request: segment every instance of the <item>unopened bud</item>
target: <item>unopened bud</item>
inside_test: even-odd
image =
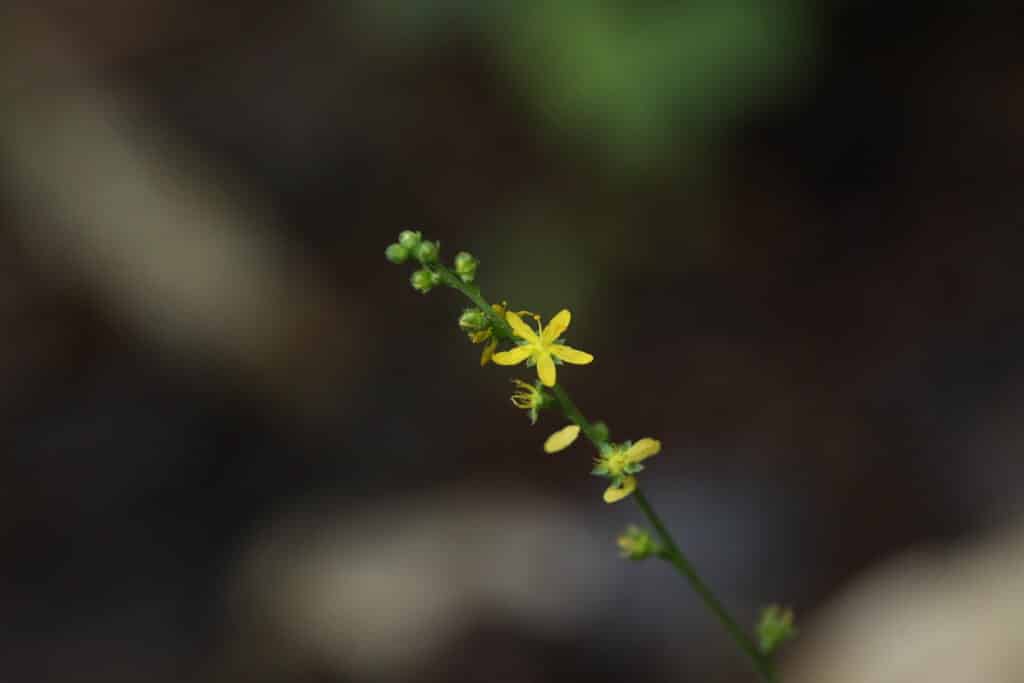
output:
[[[398,243],[410,252],[412,252],[420,245],[422,238],[422,233],[418,231],[405,230],[400,233],[398,239]]]
[[[486,315],[478,309],[466,309],[459,318],[459,324],[460,328],[467,332],[473,332],[478,331],[487,326],[488,322]]]
[[[405,262],[409,256],[409,251],[399,243],[390,244],[386,249],[385,256],[387,260],[395,264],[400,264]]]
[[[648,532],[635,526],[630,526],[617,540],[621,556],[633,560],[642,560],[660,553],[660,545],[652,538]]]
[[[794,612],[790,609],[785,609],[777,605],[770,605],[762,610],[761,617],[757,627],[757,631],[759,642],[759,647],[762,653],[769,655],[775,652],[781,644],[795,636],[797,631],[794,625]]]
[[[475,277],[476,272],[478,265],[477,259],[467,252],[463,251],[458,253],[455,257],[454,262],[455,273],[466,283],[471,283]]]
[[[430,291],[439,281],[439,277],[434,273],[428,269],[423,268],[414,272],[410,278],[410,283],[414,289],[424,294]]]
[[[439,254],[439,247],[436,242],[426,241],[422,241],[416,249],[416,256],[419,261],[424,264],[433,263],[437,261]]]

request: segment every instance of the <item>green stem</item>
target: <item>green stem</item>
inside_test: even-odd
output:
[[[608,445],[600,433],[583,415],[573,402],[566,391],[560,384],[556,384],[551,390],[559,404],[566,418],[575,424],[579,426],[586,436],[592,442],[599,452],[603,452]]]
[[[631,495],[657,533],[666,552],[664,558],[673,565],[680,574],[686,578],[692,588],[730,634],[735,642],[747,656],[764,681],[773,683],[777,680],[771,660],[761,652],[743,629],[731,615],[698,573],[692,564],[682,552],[646,497],[638,487]]]
[[[762,653],[707,585],[687,558],[678,547],[673,538],[641,490],[637,487],[632,496],[657,533],[666,552],[661,556],[667,561],[682,575],[708,608],[722,624],[742,651],[747,655],[755,669],[766,683],[778,683],[771,659]],[[444,283],[462,293],[488,317],[497,337],[504,340],[514,340],[514,335],[508,323],[494,311],[475,286],[467,284],[440,263],[432,267],[441,277]],[[599,452],[603,452],[609,445],[603,434],[584,416],[561,385],[556,384],[551,391],[567,419],[580,427]]]
[[[444,266],[436,263],[432,268],[442,277],[442,282],[459,291],[474,303],[488,318],[496,331],[496,336],[504,340],[511,340],[515,337],[511,328],[503,317],[497,314],[486,300],[481,295],[478,287],[464,283],[461,279]]]

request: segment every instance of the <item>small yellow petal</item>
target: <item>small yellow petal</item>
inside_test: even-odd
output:
[[[545,442],[543,448],[546,453],[554,453],[562,450],[566,448],[574,442],[580,433],[580,427],[574,424],[563,428],[549,436]]]
[[[619,501],[628,496],[635,491],[637,484],[636,478],[632,476],[628,476],[623,479],[621,487],[609,486],[604,493],[603,498],[606,503],[614,503]]]
[[[559,338],[569,326],[571,318],[570,310],[563,309],[552,318],[542,332],[542,339],[545,344],[549,344]]]
[[[505,316],[508,323],[516,335],[532,343],[537,343],[539,339],[536,333],[529,326],[525,324],[519,316],[514,312],[508,311]]]
[[[591,363],[595,358],[590,354],[568,346],[555,344],[549,347],[551,353],[560,359],[570,364],[583,365]]]
[[[493,353],[492,360],[495,364],[502,365],[515,365],[522,362],[528,358],[534,350],[528,346],[518,346],[506,351]]]
[[[555,385],[556,381],[556,371],[554,362],[550,355],[546,353],[542,353],[537,355],[537,367],[538,375],[544,385],[551,387]]]
[[[482,367],[492,360],[498,341],[493,339],[483,348],[480,359],[480,366]]]
[[[643,438],[632,445],[625,453],[625,458],[632,463],[637,463],[660,452],[661,446],[660,441],[650,438]]]

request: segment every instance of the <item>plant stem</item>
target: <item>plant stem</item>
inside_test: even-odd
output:
[[[775,683],[776,677],[773,664],[769,658],[761,652],[704,581],[688,559],[679,549],[672,536],[639,487],[631,495],[657,533],[667,553],[665,557],[689,583],[691,587],[726,629],[740,648],[748,657],[756,670],[766,683]]]
[[[566,391],[560,384],[556,384],[551,390],[559,404],[566,418],[575,424],[579,426],[586,436],[592,442],[599,452],[603,452],[608,445],[606,441],[602,439],[598,431],[583,415],[573,402]]]
[[[678,547],[670,533],[638,486],[632,496],[658,535],[666,552],[662,557],[671,564],[686,579],[693,590],[726,629],[741,650],[747,655],[756,671],[766,683],[778,683],[771,659],[762,653],[707,585],[687,558]],[[514,335],[508,323],[494,311],[475,286],[467,284],[441,264],[434,264],[433,269],[440,274],[444,283],[462,293],[487,316],[497,337],[504,340],[514,340]],[[582,413],[571,399],[568,393],[559,383],[550,388],[566,418],[579,427],[598,450],[603,453],[610,445],[603,435]]]
[[[488,318],[500,339],[511,340],[515,337],[511,328],[503,317],[497,314],[479,292],[479,288],[465,283],[457,276],[444,266],[440,264],[433,265],[434,271],[441,275],[442,281],[449,286],[459,291],[474,303]]]

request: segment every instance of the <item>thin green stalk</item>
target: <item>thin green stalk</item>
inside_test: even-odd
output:
[[[678,547],[670,533],[639,487],[631,495],[657,533],[665,550],[662,555],[686,580],[699,597],[725,628],[741,650],[747,655],[756,671],[766,683],[778,683],[771,659],[762,653],[707,585],[687,558]],[[511,328],[503,318],[496,314],[475,285],[468,285],[442,265],[437,264],[432,267],[440,274],[443,282],[462,293],[488,317],[498,337],[509,341],[514,338]],[[603,433],[584,416],[561,385],[557,384],[550,389],[567,419],[578,426],[599,451],[603,452],[609,445]]]
[[[560,384],[556,384],[551,390],[559,404],[566,418],[580,427],[583,432],[601,453],[607,445],[607,441],[603,439],[601,434],[583,415],[573,402],[566,391]]]
[[[666,552],[664,558],[672,564],[687,580],[692,588],[730,634],[735,642],[748,657],[756,670],[766,682],[773,683],[777,680],[772,662],[769,658],[762,654],[753,641],[732,616],[701,577],[686,556],[679,549],[672,536],[639,487],[631,495],[657,533]]]
[[[436,264],[432,267],[440,274],[443,282],[449,286],[459,291],[469,299],[486,315],[497,332],[498,337],[505,340],[511,340],[515,337],[511,328],[503,317],[497,314],[479,292],[479,288],[474,285],[466,284],[446,267],[440,264]]]

